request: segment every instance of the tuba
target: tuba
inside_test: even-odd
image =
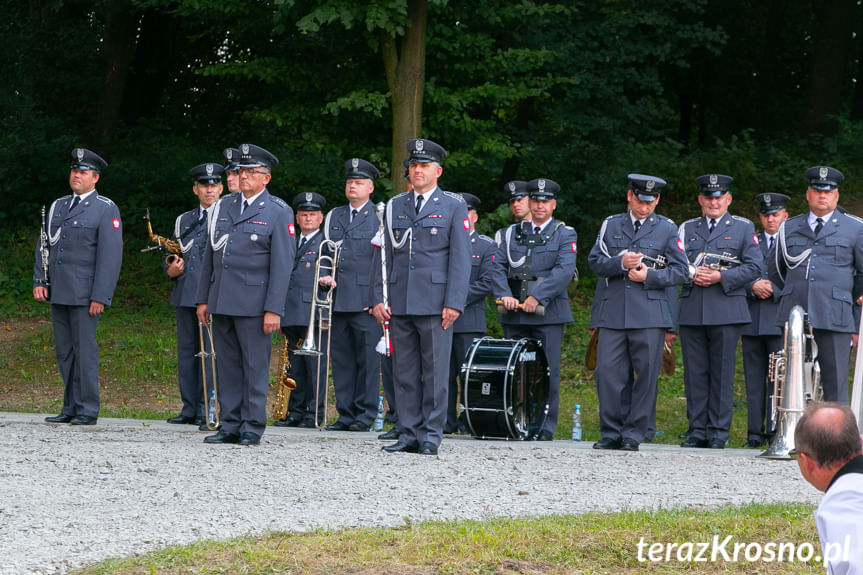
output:
[[[822,393],[820,378],[820,369],[817,359],[817,346],[814,339],[812,328],[802,307],[794,306],[785,325],[784,332],[784,348],[770,355],[769,370],[769,378],[773,383],[773,414],[768,426],[775,433],[767,449],[760,456],[775,459],[791,459],[789,452],[795,448],[794,435],[795,427],[802,414],[807,403],[820,400]]]
[[[276,419],[284,419],[287,414],[291,390],[296,389],[296,382],[291,376],[291,364],[289,358],[289,341],[286,336],[280,353],[278,377],[275,404],[273,408],[273,417]]]
[[[148,208],[144,217],[147,223],[148,235],[150,240],[156,245],[143,248],[140,252],[145,252],[160,249],[165,249],[170,253],[166,258],[166,264],[171,265],[181,257],[182,250],[178,242],[153,233],[150,216]]]

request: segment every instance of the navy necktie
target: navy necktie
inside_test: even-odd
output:
[[[352,223],[354,219],[358,214],[358,210],[357,209],[353,209],[351,212],[351,216],[350,221]]]
[[[712,233],[714,230],[716,226],[716,221],[715,219],[711,219],[709,223],[709,233]]]
[[[73,200],[69,212],[73,211],[80,201],[80,197],[77,195],[76,195]]]
[[[244,200],[242,205],[241,214],[249,207],[248,200]]]
[[[640,220],[636,220],[634,224],[635,233],[638,233],[642,224]]]
[[[817,236],[823,227],[823,222],[822,218],[817,218],[816,221],[816,225],[814,229],[814,234]]]
[[[418,215],[422,208],[423,200],[424,199],[422,195],[418,195],[417,197],[415,209],[417,215]]]

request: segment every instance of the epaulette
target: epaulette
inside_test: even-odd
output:
[[[283,208],[287,208],[288,206],[286,202],[278,196],[270,195],[272,202],[279,206]]]
[[[413,192],[404,192],[402,193],[397,195],[392,198],[391,199],[390,201],[394,200],[401,197],[411,193]]]
[[[692,222],[697,222],[697,221],[702,219],[704,216],[698,216],[700,217],[693,218],[688,220],[684,222],[680,225],[685,225]]]
[[[849,212],[844,212],[846,213],[842,214],[860,223],[863,223],[863,219]]]
[[[480,234],[478,234],[478,237],[483,240],[490,243],[495,243],[493,239],[487,236]]]
[[[107,204],[108,205],[114,205],[114,203],[110,199],[106,197],[101,195],[97,195],[96,198],[101,201]]]
[[[671,224],[672,224],[676,229],[677,225],[674,221],[667,217],[663,215],[657,214],[653,214],[661,221],[665,221]]]
[[[748,219],[744,217],[735,215],[731,215],[731,218],[740,221],[747,223],[753,223]]]
[[[466,203],[463,197],[459,194],[447,191],[442,191],[444,195],[446,195],[455,199],[462,203]]]

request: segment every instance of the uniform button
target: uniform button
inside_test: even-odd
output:
[[[66,234],[62,235],[62,239],[66,239],[68,237],[65,235]]]
[[[233,242],[232,238],[231,240],[230,238],[228,241],[229,244],[232,244]]]
[[[64,250],[64,248],[60,248],[59,251],[59,252],[63,252]]]
[[[58,265],[62,265],[63,261],[62,263],[62,260],[58,260],[57,263]]]
[[[415,269],[415,266],[411,265],[410,268],[411,270]]]
[[[229,266],[228,265],[224,265],[224,269],[229,269]]]

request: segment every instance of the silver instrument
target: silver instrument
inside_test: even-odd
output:
[[[858,334],[858,339],[852,387],[850,407],[856,417],[859,431],[863,435],[863,334],[863,320],[860,323],[860,331]]]
[[[49,247],[50,243],[46,221],[46,210],[44,204],[41,209],[40,251],[41,262],[43,274],[42,283],[48,293],[46,300],[50,300],[50,287],[49,264],[49,255],[50,257]]]
[[[818,352],[812,329],[806,314],[801,306],[794,306],[785,325],[784,334],[784,348],[770,355],[769,377],[773,384],[773,417],[769,423],[771,430],[775,429],[775,434],[767,449],[760,456],[775,459],[791,459],[790,452],[795,448],[794,431],[807,403],[821,400],[822,392],[820,377],[820,369],[817,359]]]
[[[219,428],[220,424],[220,408],[216,375],[216,352],[213,344],[212,321],[212,316],[208,324],[199,321],[199,339],[200,351],[195,355],[201,359],[201,369],[204,405],[207,411],[205,419],[205,423],[208,430],[215,430]],[[209,398],[207,395],[207,379],[206,358],[210,358],[211,365],[213,396],[216,410],[212,413],[209,412]],[[206,331],[209,343],[209,352],[206,351],[204,335],[205,330]]]
[[[743,262],[728,252],[724,252],[720,254],[712,253],[702,252],[697,256],[693,265],[697,267],[702,266],[721,271],[727,270],[742,264]]]
[[[301,346],[294,350],[294,354],[301,355],[315,356],[319,359],[316,366],[315,387],[315,422],[318,426],[318,401],[323,383],[324,403],[324,417],[323,426],[326,426],[326,416],[328,409],[328,386],[330,362],[330,354],[327,353],[324,381],[320,381],[321,374],[320,363],[323,354],[320,350],[323,343],[323,335],[326,331],[326,350],[329,350],[331,333],[330,326],[332,311],[334,288],[321,290],[319,284],[322,275],[329,275],[335,282],[340,248],[340,243],[331,240],[323,239],[320,243],[316,261],[313,288],[313,295],[309,323],[306,335]],[[317,323],[317,340],[315,336],[315,327]]]

